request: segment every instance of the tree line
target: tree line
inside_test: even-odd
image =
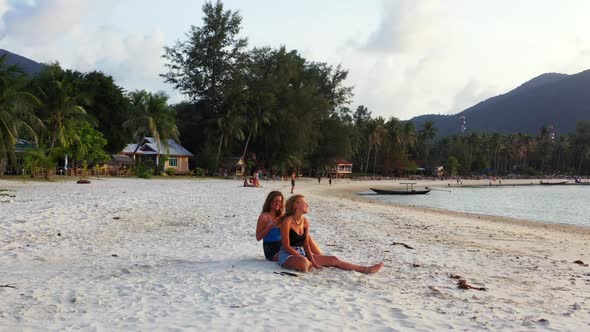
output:
[[[588,157],[588,123],[580,123],[575,134],[560,137],[555,143],[546,128],[541,129],[539,136],[487,134],[471,134],[435,140],[437,130],[434,123],[427,121],[422,128],[415,128],[414,123],[394,118],[372,117],[371,112],[363,105],[350,109],[353,88],[345,85],[348,70],[322,62],[309,61],[295,51],[288,51],[285,46],[275,49],[266,47],[247,49],[247,39],[239,37],[242,19],[237,11],[225,10],[221,1],[203,5],[204,18],[201,26],[192,26],[185,38],[166,48],[164,56],[168,71],[161,76],[187,97],[188,101],[175,106],[179,128],[185,145],[197,154],[196,162],[199,166],[210,170],[218,168],[220,156],[231,155],[244,157],[256,156],[256,166],[282,173],[295,169],[306,169],[311,174],[323,172],[337,160],[352,160],[355,172],[366,175],[402,175],[440,165],[450,166],[451,173],[465,175],[484,172],[496,174],[523,173],[588,173],[584,160]]]
[[[121,152],[127,143],[137,142],[146,136],[154,136],[160,145],[165,146],[167,138],[178,138],[175,113],[167,103],[168,97],[161,93],[150,93],[142,90],[126,92],[114,82],[113,78],[97,71],[85,73],[62,69],[58,63],[49,64],[37,75],[29,77],[16,65],[6,65],[6,54],[0,57],[0,174],[7,168],[18,164],[30,171],[40,169],[48,176],[50,170],[54,169],[58,160],[66,158],[85,164],[108,161],[111,154]],[[16,145],[18,139],[26,139],[32,141],[34,145],[21,160],[17,160]]]
[[[350,107],[354,88],[345,85],[349,70],[323,62],[307,60],[298,52],[284,47],[248,47],[248,40],[240,36],[242,18],[237,11],[225,10],[221,1],[204,3],[202,25],[190,27],[185,39],[164,48],[165,70],[160,77],[183,95],[186,101],[170,106],[166,94],[141,91],[127,92],[115,83],[112,77],[96,71],[85,73],[62,69],[57,63],[48,65],[41,73],[33,77],[26,76],[15,66],[7,66],[5,57],[0,58],[0,159],[14,163],[16,138],[25,138],[36,142],[37,148],[29,154],[29,164],[45,167],[66,156],[91,163],[100,162],[121,151],[127,143],[140,141],[150,135],[163,147],[168,138],[174,138],[195,155],[190,168],[198,167],[213,175],[219,171],[222,158],[228,156],[242,157],[254,169],[262,168],[279,174],[301,169],[311,175],[321,174],[337,160],[353,161],[354,172],[360,175],[397,176],[429,172],[429,168],[444,165],[448,175],[495,174],[590,174],[590,122],[580,122],[575,133],[554,139],[546,128],[541,128],[538,136],[471,133],[437,139],[436,123],[427,122],[419,129],[410,121],[372,116],[372,112],[365,106]]]

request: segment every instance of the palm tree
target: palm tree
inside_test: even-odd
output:
[[[216,160],[216,165],[219,165],[222,147],[225,147],[230,141],[232,139],[244,140],[245,136],[243,130],[244,119],[243,118],[238,110],[230,110],[223,114],[222,114],[215,120],[220,136]]]
[[[551,130],[544,126],[540,129],[540,133],[537,139],[538,148],[540,153],[541,159],[541,171],[545,172],[546,168],[546,164],[548,159],[551,154],[553,147],[553,139]]]
[[[378,148],[381,146],[384,139],[387,133],[384,124],[385,121],[383,117],[379,117],[375,120],[376,124],[374,130],[372,134],[372,141],[375,148],[374,160],[373,175],[374,177],[376,174],[376,164]]]
[[[246,126],[248,134],[242,156],[241,157],[243,161],[251,138],[257,136],[265,125],[270,125],[272,119],[274,119],[274,115],[270,108],[263,107],[257,102],[252,108],[247,117],[248,124]]]
[[[367,154],[367,158],[365,166],[365,176],[367,175],[368,169],[368,165],[371,151],[373,144],[373,131],[374,133],[376,127],[376,123],[373,119],[369,119],[365,126],[366,132],[368,135],[367,139],[368,147]]]
[[[503,148],[503,145],[502,138],[499,133],[494,133],[490,138],[490,139],[489,143],[492,154],[492,164],[495,172],[497,175],[500,164],[500,152]]]
[[[567,137],[565,136],[560,136],[559,139],[557,149],[557,173],[566,171],[565,162],[566,158],[563,156],[567,154],[567,153],[571,147],[571,145]],[[562,158],[563,160],[563,166],[562,163]]]
[[[425,158],[427,164],[428,162],[429,147],[429,143],[436,135],[437,129],[438,128],[434,127],[434,124],[431,120],[427,120],[424,124],[423,128],[420,132],[419,134],[421,139],[423,140],[425,148]]]
[[[180,142],[178,129],[174,112],[170,109],[167,103],[168,97],[162,92],[153,94],[143,90],[137,90],[128,94],[133,110],[132,117],[123,123],[123,127],[131,129],[134,139],[137,143],[136,147],[132,155],[134,157],[138,150],[142,141],[149,136],[153,137],[156,142],[157,148],[157,158],[156,162],[159,163],[160,152],[165,149],[169,149],[168,139],[173,139]]]
[[[415,145],[417,140],[416,136],[416,132],[414,123],[411,121],[407,121],[404,123],[403,132],[403,148],[404,154],[407,154],[409,149],[413,148]]]
[[[14,65],[10,66],[6,65],[6,61],[7,54],[0,56],[0,173],[4,172],[3,161],[7,160],[10,161],[15,161],[15,146],[17,138],[22,137],[32,138],[36,142],[38,141],[36,130],[43,128],[42,122],[34,115],[33,110],[35,106],[39,105],[39,101],[36,97],[29,93],[16,90],[18,80],[22,78],[24,74],[20,68]]]
[[[74,126],[76,121],[89,121],[85,110],[82,106],[78,105],[81,95],[76,92],[74,87],[72,74],[64,72],[57,64],[53,64],[43,71],[38,79],[37,93],[43,104],[41,110],[43,120],[49,132],[50,151],[54,149],[56,143],[60,143],[65,148],[69,147],[74,141],[80,141],[75,132],[69,129]],[[71,136],[67,133],[75,135]]]
[[[576,128],[575,144],[578,151],[579,151],[580,159],[577,170],[577,174],[581,175],[581,169],[584,161],[590,154],[590,121],[581,121],[577,123]]]
[[[386,172],[388,176],[391,171],[391,167],[394,159],[400,157],[401,155],[403,136],[403,130],[402,123],[396,117],[391,117],[385,125],[385,129],[386,133],[385,137],[385,141],[387,145],[385,149],[385,160],[384,164],[386,167]]]
[[[30,170],[31,177],[33,177],[35,169],[40,169],[44,172],[44,176],[45,180],[49,180],[50,170],[55,167],[55,151],[48,150],[44,146],[41,146],[30,149],[28,149],[26,153],[24,158],[25,162],[25,167]]]

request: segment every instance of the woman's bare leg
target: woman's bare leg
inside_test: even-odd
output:
[[[295,270],[302,272],[306,272],[308,271],[310,266],[311,266],[311,262],[305,257],[299,256],[290,256],[285,262],[283,266],[285,268]]]
[[[374,265],[368,266],[363,266],[343,261],[334,256],[330,256],[314,255],[314,259],[319,265],[329,267],[334,267],[345,270],[349,270],[356,271],[361,273],[372,274],[378,272],[383,266],[382,262]]]

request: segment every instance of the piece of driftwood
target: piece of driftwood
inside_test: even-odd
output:
[[[276,272],[276,271],[274,272],[275,274],[286,275],[294,277],[298,277],[300,275],[298,274],[284,271],[280,272]]]
[[[390,245],[400,245],[408,249],[414,250],[414,248],[404,243],[400,242],[394,242]]]
[[[580,260],[577,260],[573,262],[573,263],[583,266],[588,267],[589,265],[584,263],[584,262]]]
[[[463,289],[473,289],[482,291],[486,291],[486,288],[482,287],[477,287],[469,285],[465,279],[460,279],[458,282],[458,288]]]
[[[0,287],[7,288],[11,288],[16,289],[16,287],[8,284],[3,284],[5,285],[0,285]]]

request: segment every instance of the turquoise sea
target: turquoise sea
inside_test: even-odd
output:
[[[563,186],[516,186],[469,188],[436,188],[426,195],[411,195],[407,196],[387,195],[377,195],[370,191],[359,193],[385,202],[438,208],[453,211],[492,215],[544,222],[576,225],[590,227],[590,186],[567,185]]]

